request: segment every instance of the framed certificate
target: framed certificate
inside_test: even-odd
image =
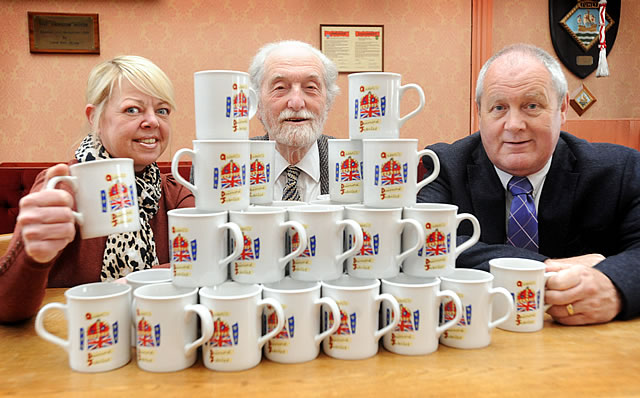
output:
[[[321,51],[337,65],[339,72],[380,72],[384,71],[384,25],[328,25],[320,24],[320,35]]]
[[[100,54],[99,25],[98,14],[41,13],[37,12],[28,12],[29,39],[30,53],[75,53]]]

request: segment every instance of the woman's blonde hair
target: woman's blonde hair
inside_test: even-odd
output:
[[[159,99],[170,105],[172,109],[176,109],[173,85],[165,73],[156,65],[145,57],[127,55],[129,56],[119,56],[95,66],[89,75],[86,92],[86,103],[96,106],[92,116],[92,134],[97,131],[102,113],[105,105],[110,99],[115,85],[120,86],[123,77],[127,79],[135,88],[146,94]]]

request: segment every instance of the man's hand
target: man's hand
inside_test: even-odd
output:
[[[547,271],[558,271],[557,275],[551,276],[546,283],[545,302],[552,305],[547,311],[557,322],[568,325],[579,325],[609,322],[622,310],[622,300],[620,294],[607,276],[593,267],[598,261],[599,255],[588,255],[578,257],[582,262],[564,261],[571,259],[553,260],[544,261],[548,264]],[[572,305],[573,315],[569,313],[568,304]]]
[[[554,259],[548,259],[544,262],[546,265],[546,271],[557,271],[568,268],[575,265],[581,265],[590,267],[594,266],[605,259],[603,255],[595,253],[579,256],[566,258]]]
[[[51,260],[75,238],[75,220],[71,210],[74,202],[72,195],[62,189],[53,189],[47,190],[46,188],[40,191],[31,193],[21,199],[19,203],[19,214],[17,218],[17,225],[21,230],[22,237],[26,253],[37,262],[45,263]],[[60,164],[47,169],[44,185],[54,176],[69,175],[69,169],[66,164]]]

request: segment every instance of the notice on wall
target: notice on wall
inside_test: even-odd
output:
[[[320,25],[321,41],[321,51],[337,65],[339,72],[380,72],[384,70],[383,25]]]
[[[52,13],[38,13],[28,12],[30,51],[33,53],[87,53],[100,54],[98,14],[74,14]]]

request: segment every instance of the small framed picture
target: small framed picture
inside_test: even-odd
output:
[[[29,42],[31,53],[61,53],[100,54],[99,22],[98,14],[44,13],[40,12],[28,12]]]
[[[323,53],[337,65],[339,72],[347,73],[356,72],[380,72],[384,71],[384,25],[328,25],[320,24],[320,48]]]
[[[583,83],[571,94],[570,101],[570,105],[576,112],[580,116],[590,108],[597,100],[587,87]]]

